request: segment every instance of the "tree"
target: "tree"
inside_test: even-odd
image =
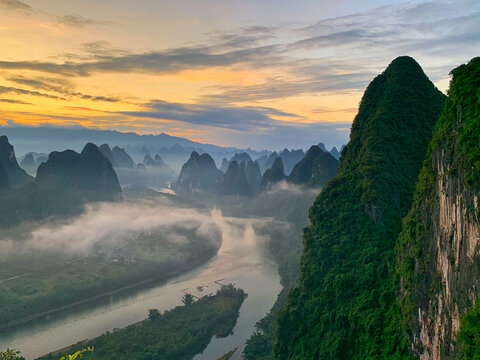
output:
[[[19,356],[20,352],[13,349],[9,349],[7,348],[5,352],[0,352],[0,360],[23,360],[24,358]]]
[[[148,312],[148,319],[152,321],[154,321],[158,320],[161,316],[161,315],[158,309],[149,309]]]
[[[194,298],[192,294],[186,293],[182,298],[182,302],[185,306],[189,306],[194,303]]]

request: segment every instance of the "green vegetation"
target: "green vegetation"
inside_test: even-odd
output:
[[[461,351],[462,355],[458,359],[469,360],[480,360],[480,301],[477,301],[476,305],[468,312],[464,314],[461,318],[461,327],[457,337],[458,340],[461,345]]]
[[[213,336],[226,337],[231,333],[239,314],[239,310],[246,296],[243,290],[234,288],[232,284],[220,287],[215,295],[207,295],[188,306],[179,306],[162,314],[157,318],[148,320],[106,333],[87,342],[96,350],[87,358],[93,360],[99,359],[132,360],[140,359],[151,360],[182,360],[191,359],[206,348]],[[84,346],[80,344],[71,347],[70,352],[80,350]],[[41,359],[57,359],[57,355],[50,355]]]
[[[310,210],[311,225],[304,230],[304,251],[301,264],[300,286],[289,293],[288,305],[279,313],[275,359],[408,359],[407,341],[402,332],[400,312],[396,304],[397,286],[394,251],[395,241],[401,229],[401,219],[411,207],[414,187],[436,121],[443,105],[444,97],[427,78],[418,64],[412,58],[402,57],[393,61],[385,72],[375,78],[366,90],[352,128],[350,141],[342,154],[338,175],[325,186]]]
[[[6,351],[0,352],[0,360],[24,360],[24,358],[19,356],[21,352],[13,349],[6,349]]]
[[[12,254],[0,255],[0,328],[10,322],[101,295],[125,287],[148,281],[163,280],[202,263],[212,257],[216,252],[218,247],[210,238],[198,236],[195,229],[186,230],[175,229],[177,235],[184,236],[185,242],[169,242],[167,235],[160,233],[144,234],[122,247],[88,256],[66,256],[53,253],[41,252],[18,255]]]
[[[412,338],[412,331],[418,332],[412,318],[420,303],[426,301],[443,288],[441,280],[429,266],[429,260],[426,255],[434,238],[433,215],[438,213],[438,196],[436,182],[441,175],[437,173],[437,164],[439,160],[448,165],[448,174],[461,184],[464,199],[474,208],[471,192],[479,193],[480,187],[480,151],[478,146],[480,139],[480,99],[479,95],[480,81],[480,58],[474,58],[468,64],[460,66],[452,71],[452,80],[443,111],[436,125],[426,159],[423,165],[415,191],[414,202],[410,211],[403,221],[403,228],[398,240],[397,249],[397,271],[402,280],[402,295],[400,302],[403,319],[404,331]],[[471,312],[462,318],[459,339],[465,347],[465,359],[473,359],[471,351],[478,348],[476,333],[480,328],[476,329],[479,308],[474,308]],[[463,299],[458,305],[460,312],[471,305],[462,292],[464,290],[455,285],[454,294],[457,300]]]

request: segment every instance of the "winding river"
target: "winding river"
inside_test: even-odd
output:
[[[216,256],[206,264],[163,283],[124,292],[99,301],[93,302],[46,317],[18,327],[0,332],[0,349],[9,347],[21,350],[24,357],[29,360],[70,345],[82,340],[95,337],[106,331],[126,326],[145,319],[148,309],[157,308],[162,311],[180,305],[182,296],[186,291],[199,296],[215,291],[221,284],[232,283],[245,290],[248,296],[241,308],[240,315],[232,334],[226,338],[214,338],[202,354],[196,355],[195,360],[215,360],[229,351],[239,347],[232,359],[240,359],[245,341],[253,333],[255,323],[265,315],[272,306],[281,287],[276,264],[266,256],[263,244],[267,240],[255,234],[252,224],[252,220],[223,217],[220,212],[215,210],[211,213],[216,223],[222,230],[222,244]]]

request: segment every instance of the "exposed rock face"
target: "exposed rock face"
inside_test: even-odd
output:
[[[472,163],[480,154],[478,146],[479,131],[478,106],[478,90],[480,86],[480,58],[476,58],[469,63],[454,70],[448,98],[433,137],[429,154],[422,170],[412,209],[404,221],[403,231],[399,238],[401,245],[397,261],[403,265],[399,271],[402,281],[402,309],[404,317],[410,326],[411,351],[423,360],[457,359],[458,348],[456,338],[460,325],[460,316],[470,308],[477,300],[480,289],[480,192],[478,168]]]
[[[230,161],[227,171],[222,178],[222,189],[221,193],[227,195],[244,195],[246,196],[251,194],[252,190],[247,180],[244,162],[242,162],[242,166],[238,165],[237,161]]]
[[[30,175],[34,175],[36,173],[37,167],[32,153],[28,154],[23,158],[23,159],[20,164],[20,167],[30,174]]]
[[[205,192],[217,192],[220,187],[223,173],[219,170],[218,170],[213,159],[207,153],[200,155],[195,151],[191,153],[190,158],[182,167],[175,190],[182,192],[194,192],[198,191]]]
[[[270,169],[265,172],[262,178],[260,186],[260,191],[264,191],[269,189],[270,187],[279,182],[286,179],[283,163],[282,159],[278,156],[274,161]]]
[[[102,200],[115,199],[121,194],[121,190],[117,176],[109,160],[103,156],[95,144],[88,143],[79,155],[76,151],[68,150],[61,152],[52,152],[49,156],[49,160],[41,164],[37,172],[36,183],[40,189],[54,189],[58,191],[71,190],[76,190],[95,193],[94,197],[90,200]]]
[[[33,181],[33,178],[26,173],[18,164],[16,158],[13,146],[9,142],[7,136],[0,136],[0,163],[3,167],[7,175],[9,185],[14,187],[16,186],[20,186]]]
[[[292,172],[288,178],[289,181],[296,184],[305,184],[315,186],[323,186],[332,178],[336,175],[338,167],[338,162],[330,153],[323,151],[317,146],[312,146],[308,151],[304,158],[293,168]]]
[[[112,150],[112,154],[114,162],[116,167],[123,168],[132,168],[136,165],[132,159],[128,153],[123,149],[117,146],[115,146]]]
[[[108,144],[102,144],[102,145],[98,147],[99,150],[103,155],[105,157],[109,160],[112,165],[112,166],[116,167],[117,166],[115,162],[113,154]]]
[[[9,187],[9,183],[7,174],[2,164],[0,164],[0,190],[5,189]]]

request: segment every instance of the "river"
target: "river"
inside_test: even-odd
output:
[[[211,215],[222,230],[222,244],[216,256],[206,264],[163,283],[124,292],[99,301],[93,302],[25,324],[21,326],[0,332],[0,349],[14,348],[22,351],[22,356],[29,360],[70,345],[82,340],[95,337],[106,331],[127,326],[146,318],[148,309],[157,308],[162,311],[181,305],[181,298],[185,291],[200,296],[215,291],[220,284],[234,283],[238,287],[243,289],[248,295],[240,311],[240,315],[232,334],[226,338],[214,338],[202,354],[196,355],[195,360],[214,360],[237,347],[239,348],[232,359],[240,359],[245,341],[253,333],[255,323],[265,315],[272,306],[281,287],[276,264],[265,255],[264,244],[266,239],[255,234],[252,224],[253,220],[223,217],[219,210],[214,210]]]

